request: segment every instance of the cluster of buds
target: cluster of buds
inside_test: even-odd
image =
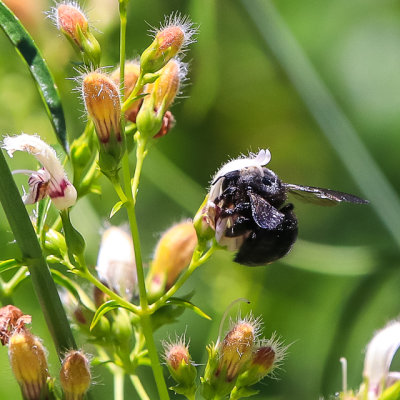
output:
[[[356,393],[347,390],[347,372],[346,370],[347,364],[345,359],[341,359],[343,368],[343,390],[340,396],[340,400],[361,400],[365,399],[372,400],[398,400],[400,392],[400,372],[390,372],[390,366],[395,355],[400,345],[400,321],[392,321],[384,328],[376,333],[366,348],[363,373],[363,382],[359,389]]]
[[[157,245],[152,263],[147,278],[147,287],[150,298],[157,298],[167,291],[175,282],[180,274],[189,264],[197,244],[196,233],[192,221],[188,220],[174,225],[163,233]]]
[[[16,307],[9,305],[0,309],[0,336],[3,345],[8,345],[8,351],[11,368],[16,379],[20,387],[24,399],[29,400],[38,400],[46,398],[53,398],[51,381],[48,369],[47,357],[47,353],[40,339],[32,334],[25,325],[31,322],[31,316],[25,315]],[[88,360],[84,353],[79,351],[71,351],[65,356],[60,374],[60,381],[66,400],[82,400],[90,385],[91,379],[89,364]]]
[[[84,13],[76,2],[64,2],[56,5],[49,14],[50,18],[54,21],[57,27],[65,36],[71,44],[74,49],[80,54],[84,63],[95,68],[96,68],[100,65],[101,51],[99,43],[90,31],[88,19]]]
[[[280,363],[284,357],[286,348],[273,335],[271,339],[259,339],[261,320],[253,318],[251,315],[243,319],[238,319],[233,325],[221,342],[218,340],[215,345],[211,345],[207,348],[209,356],[204,376],[202,379],[202,394],[207,399],[222,398],[230,394],[230,399],[237,399],[257,393],[250,387],[272,372]]]

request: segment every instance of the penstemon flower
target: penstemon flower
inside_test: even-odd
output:
[[[68,179],[61,163],[57,157],[55,150],[37,136],[35,135],[22,134],[17,136],[8,136],[3,141],[2,146],[12,158],[15,151],[23,151],[33,155],[39,162],[43,168],[37,171],[25,170],[18,170],[13,173],[22,173],[30,175],[28,182],[29,186],[29,192],[22,197],[25,204],[33,204],[48,196],[49,196],[56,207],[60,210],[67,209],[75,204],[77,197],[77,193],[75,188]]]

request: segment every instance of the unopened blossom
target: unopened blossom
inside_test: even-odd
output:
[[[91,383],[91,377],[89,361],[86,355],[81,351],[72,350],[67,353],[62,363],[60,374],[60,382],[65,396],[65,400],[82,400],[85,394],[89,388]]]
[[[103,233],[96,267],[100,280],[124,297],[130,299],[135,291],[137,279],[134,248],[132,240],[129,234],[120,228],[114,227],[110,227]]]
[[[176,55],[194,41],[193,38],[197,31],[192,22],[186,17],[182,17],[178,14],[173,14],[170,16],[165,18],[164,24],[158,29],[154,31],[154,40],[150,46],[142,53],[140,61],[142,71],[145,73],[154,73],[158,71],[164,66]]]
[[[367,346],[363,373],[368,400],[377,400],[390,383],[389,374],[389,369],[395,354],[400,346],[400,321],[394,321],[389,323],[386,327],[376,333],[373,338]]]
[[[14,332],[9,341],[9,358],[13,373],[21,388],[24,398],[28,400],[38,400],[45,398],[45,394],[47,389],[46,385],[47,379],[49,375],[47,361],[46,352],[40,340],[34,336],[27,330],[24,330]]]
[[[15,151],[23,151],[33,155],[43,167],[37,171],[25,170],[18,170],[13,173],[23,173],[31,176],[28,178],[29,192],[22,197],[25,204],[33,204],[48,196],[49,196],[56,207],[60,210],[67,209],[75,204],[77,197],[77,193],[75,188],[68,179],[61,163],[57,157],[55,150],[37,136],[35,135],[22,134],[17,136],[9,136],[3,139],[2,146],[12,158]]]

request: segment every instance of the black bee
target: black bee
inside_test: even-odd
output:
[[[335,205],[341,202],[364,204],[369,202],[354,195],[322,188],[283,183],[274,172],[264,167],[270,159],[270,154],[268,150],[262,150],[256,157],[234,160],[227,164],[216,174],[211,185],[209,200],[209,205],[213,210],[213,215],[217,241],[229,249],[237,252],[233,261],[249,266],[264,265],[277,260],[288,253],[296,240],[298,231],[297,219],[293,211],[293,204],[286,202],[288,192],[304,200],[322,205]]]

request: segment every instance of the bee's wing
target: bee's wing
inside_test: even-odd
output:
[[[328,189],[308,186],[303,186],[294,184],[282,183],[285,189],[300,199],[304,201],[326,206],[333,206],[341,202],[346,202],[358,204],[366,204],[369,202],[354,195],[346,193]]]
[[[267,202],[264,198],[256,194],[250,192],[248,193],[250,200],[252,215],[254,220],[258,226],[264,229],[273,230],[282,222],[284,218],[284,214],[280,212],[274,207]]]

